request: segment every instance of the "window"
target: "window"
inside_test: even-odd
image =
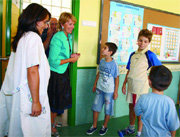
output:
[[[72,10],[71,12],[72,7],[71,9],[72,5],[72,0],[23,0],[23,9],[24,9],[31,3],[37,3],[48,9],[48,10],[51,14],[51,16],[57,18],[58,20],[61,13],[67,11],[65,12],[70,12],[71,14]]]

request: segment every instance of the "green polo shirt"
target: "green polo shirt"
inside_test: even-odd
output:
[[[50,70],[58,73],[61,74],[65,72],[69,64],[70,63],[67,63],[60,65],[61,61],[62,60],[70,58],[70,54],[71,56],[72,50],[72,38],[70,34],[68,34],[68,39],[66,36],[64,32],[62,31],[60,31],[56,33],[51,40],[50,45],[49,55],[48,59],[50,66]],[[70,44],[71,52],[71,53],[70,52],[69,46]],[[69,43],[68,41],[69,38]]]

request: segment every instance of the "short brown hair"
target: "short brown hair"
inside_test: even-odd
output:
[[[138,36],[138,40],[141,36],[143,36],[149,39],[149,41],[150,43],[152,39],[152,35],[153,35],[151,31],[147,29],[143,29],[139,32]]]
[[[110,42],[106,42],[105,44],[109,49],[109,51],[113,51],[112,52],[111,56],[113,56],[117,50],[117,47],[115,43]]]
[[[62,29],[61,23],[62,24],[64,24],[69,21],[70,18],[75,24],[77,20],[76,19],[74,15],[70,13],[66,12],[64,12],[62,13],[61,14],[59,18],[59,27],[61,31]]]

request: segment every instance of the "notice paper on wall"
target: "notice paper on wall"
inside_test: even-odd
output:
[[[82,23],[83,26],[96,27],[96,22],[95,21],[91,21],[83,20]]]
[[[118,46],[118,50],[117,51],[113,57],[119,65],[126,65],[128,61],[128,59],[130,55],[133,51],[137,50],[138,47],[136,43],[137,43],[137,39],[139,31],[141,30],[143,25],[143,21],[144,9],[139,7],[137,7],[130,5],[120,3],[112,1],[110,3],[110,13],[108,31],[108,41],[113,42]]]
[[[152,24],[148,24],[148,29],[152,31],[153,33],[153,35],[152,40],[150,44],[149,49],[155,53],[159,59],[160,60],[164,62],[179,62],[180,38],[180,29],[176,28],[174,28],[163,26]]]

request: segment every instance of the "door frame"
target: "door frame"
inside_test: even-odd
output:
[[[0,57],[2,57],[2,30],[3,20],[2,22],[3,16],[3,0],[0,0]],[[2,77],[2,63],[0,60],[0,87],[1,89]]]
[[[77,125],[76,124],[76,94],[77,78],[77,62],[76,62],[72,64],[71,63],[70,72],[70,78],[72,90],[72,107],[73,108],[69,109],[68,114],[68,125],[73,126]],[[75,48],[76,49],[78,49],[78,39],[79,23],[79,18],[80,4],[80,0],[72,0],[72,14],[76,17],[77,21],[74,28],[73,37],[73,49],[72,49],[74,53]]]
[[[5,29],[6,33],[5,31],[6,35],[5,40],[6,41],[5,44],[6,42],[5,51],[6,53],[5,54],[6,56],[10,56],[11,50],[11,22],[12,8],[12,0],[6,0],[6,31]]]
[[[9,55],[10,57],[11,47],[11,18],[12,4],[12,0],[0,0],[1,2],[0,6],[2,7],[0,9],[2,10],[1,13],[1,19],[0,19],[2,24],[0,25],[1,29],[1,44],[2,42],[0,49],[1,49],[1,53],[0,53],[2,58],[4,58],[6,59],[4,61],[0,61],[1,64],[0,65],[1,70],[0,71],[0,86],[1,86],[6,69],[8,61],[7,62],[6,57],[7,59]]]

